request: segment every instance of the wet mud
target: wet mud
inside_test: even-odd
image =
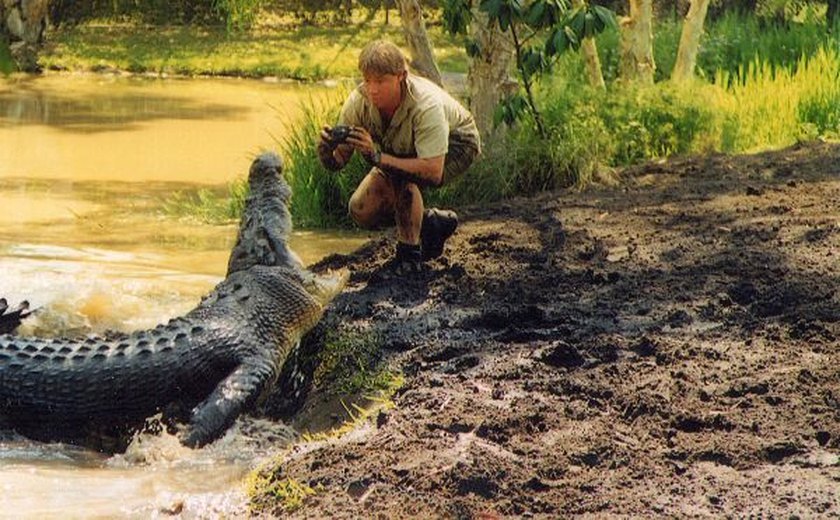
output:
[[[374,332],[381,341],[384,360],[405,373],[406,381],[390,408],[353,435],[292,452],[274,469],[277,478],[291,478],[316,490],[291,516],[305,518],[560,518],[570,516],[840,516],[840,145],[816,143],[758,155],[679,158],[626,170],[617,186],[543,195],[461,212],[462,225],[429,271],[413,278],[387,279],[379,270],[392,253],[393,239],[378,239],[351,255],[329,257],[315,269],[347,267],[353,272],[348,289],[334,302],[323,323],[325,327]],[[271,512],[271,498],[257,496],[255,501]]]

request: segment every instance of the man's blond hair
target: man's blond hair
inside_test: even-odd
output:
[[[407,70],[407,62],[405,57],[399,48],[392,43],[386,40],[376,40],[366,45],[360,53],[358,66],[360,71],[363,75],[367,74],[382,75],[389,74],[398,75]]]

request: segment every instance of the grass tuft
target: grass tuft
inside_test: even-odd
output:
[[[314,375],[314,384],[320,388],[330,388],[331,392],[343,395],[362,394],[376,398],[391,395],[402,385],[403,377],[400,373],[389,370],[382,359],[381,338],[371,333],[330,331],[325,336],[323,348],[319,355],[319,364]]]
[[[226,224],[237,221],[241,216],[249,190],[246,178],[241,178],[228,183],[226,189],[201,188],[194,191],[177,191],[163,201],[161,207],[162,212],[169,217],[192,220],[208,224]]]
[[[262,469],[252,472],[246,484],[248,495],[257,499],[251,501],[252,513],[272,513],[276,512],[291,513],[301,508],[307,498],[316,494],[318,490],[291,477],[279,477],[270,469],[275,463],[267,465]]]

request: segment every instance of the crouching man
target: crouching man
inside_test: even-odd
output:
[[[387,265],[396,275],[420,271],[423,262],[442,255],[445,241],[455,232],[458,222],[455,212],[424,207],[421,188],[441,186],[466,170],[480,153],[480,138],[473,116],[457,101],[433,82],[408,72],[406,59],[398,47],[389,42],[380,40],[369,43],[359,56],[359,68],[364,80],[349,96],[344,104],[336,128],[326,127],[322,130],[317,154],[323,166],[332,171],[343,169],[355,151],[360,153],[372,167],[349,200],[349,212],[355,222],[366,229],[395,222],[397,241],[395,258]],[[350,126],[349,134],[341,131],[343,126]]]

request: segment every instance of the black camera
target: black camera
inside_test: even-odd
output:
[[[345,125],[337,125],[330,130],[330,142],[334,145],[344,144],[350,135],[353,127]]]

